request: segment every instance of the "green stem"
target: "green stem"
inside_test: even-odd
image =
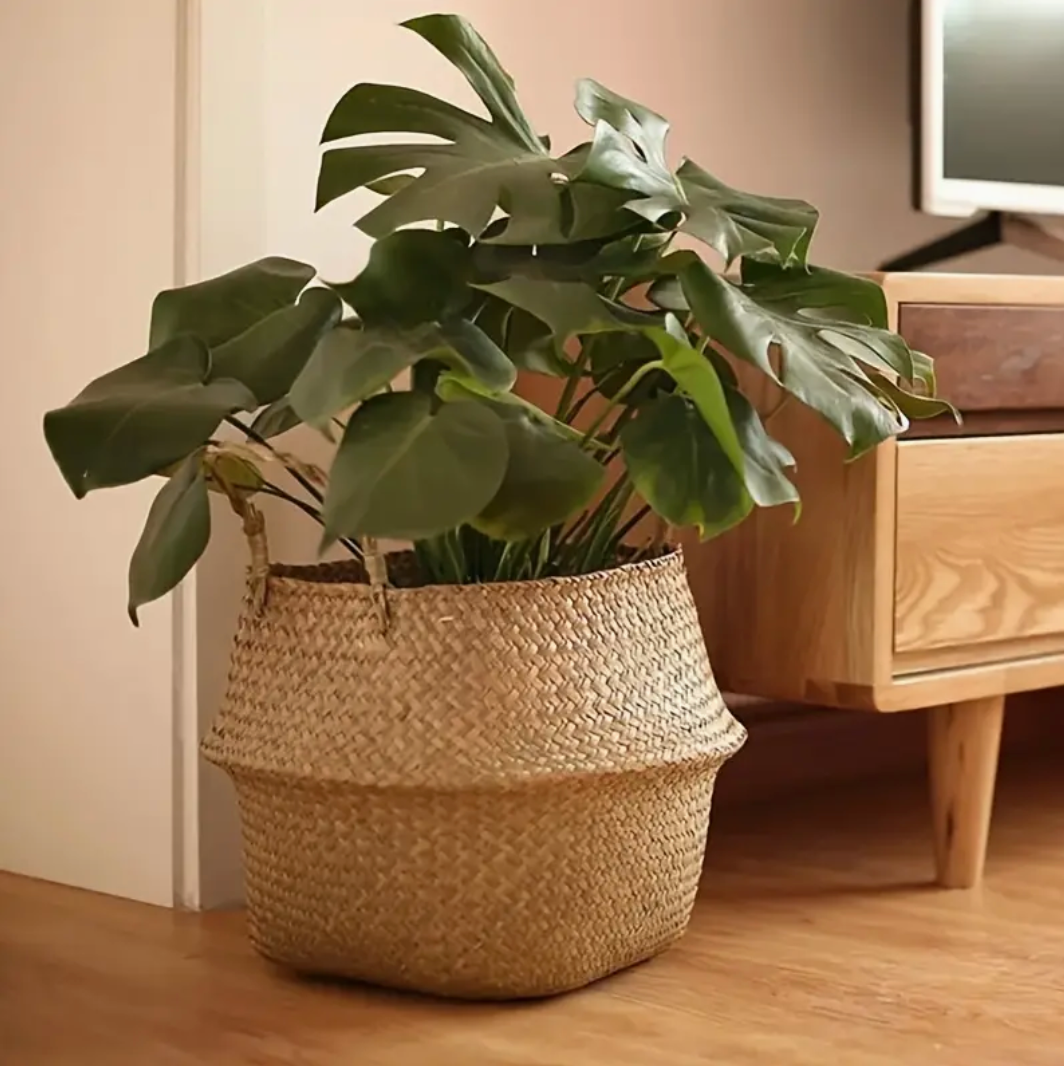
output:
[[[627,407],[620,414],[603,438],[603,442],[612,449],[603,462],[607,466],[619,453],[620,449],[614,446],[625,426],[634,418],[637,410],[633,407]]]
[[[645,364],[637,369],[625,385],[617,392],[604,410],[599,414],[586,431],[582,441],[582,446],[586,446],[594,437],[598,430],[611,414],[635,388],[643,378],[655,370],[663,369],[665,364],[660,360],[655,360]]]
[[[578,540],[585,534],[602,510],[609,507],[622,489],[623,479],[619,479],[608,489],[597,503],[582,514],[575,522],[559,535],[556,544],[571,544],[574,540]]]
[[[260,491],[269,496],[277,498],[295,506],[324,528],[324,520],[320,513],[304,501],[288,493],[271,482],[264,480]],[[363,554],[357,543],[346,538],[339,538],[338,542],[344,546],[355,557],[361,559]]]
[[[614,538],[618,546],[623,543],[624,539],[645,517],[651,513],[651,507],[648,505],[644,505],[626,522],[614,533]]]
[[[568,424],[572,424],[572,422],[591,399],[598,395],[602,395],[597,388],[590,388],[588,391],[575,401],[568,413],[566,420]]]
[[[614,531],[634,491],[634,487],[628,479],[624,478],[617,483],[622,486],[611,506],[603,508],[592,528],[594,533],[587,539],[580,563],[579,572],[590,572],[604,568],[610,562],[611,547],[615,542]]]
[[[279,460],[293,479],[314,499],[321,505],[324,501],[323,494],[307,479],[301,474],[287,465],[274,447],[264,438],[255,431],[234,416],[227,415],[225,421],[245,434],[246,438],[267,449]]]
[[[782,397],[766,414],[762,416],[762,425],[765,427],[781,412],[792,398],[790,393],[785,393]]]
[[[555,416],[557,420],[568,423],[569,417],[568,409],[580,381],[587,369],[590,359],[593,341],[582,343],[579,357],[572,366],[557,407]]]

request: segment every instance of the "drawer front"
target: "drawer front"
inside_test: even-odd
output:
[[[896,672],[962,665],[1064,650],[1064,433],[1026,436],[903,441],[898,446],[894,648]]]
[[[912,347],[934,357],[940,393],[965,412],[1042,410],[1064,408],[1064,306],[957,305],[909,304],[899,307],[899,331]]]

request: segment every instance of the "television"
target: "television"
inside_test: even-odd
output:
[[[916,196],[918,209],[937,215],[966,217],[980,211],[1022,214],[1064,214],[1064,0],[919,0],[914,9],[916,52]]]

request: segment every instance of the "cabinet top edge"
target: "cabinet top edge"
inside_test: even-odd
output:
[[[881,284],[889,301],[898,304],[959,304],[1041,306],[1064,305],[1064,276],[921,273],[890,273],[875,272],[864,275]]]

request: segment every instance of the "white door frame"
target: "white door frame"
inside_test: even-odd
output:
[[[177,284],[185,284],[221,273],[266,254],[265,186],[265,12],[262,0],[178,0],[178,190],[175,206]],[[205,763],[198,752],[199,739],[209,726],[224,690],[230,642],[243,588],[245,560],[242,539],[229,515],[219,511],[208,553],[173,596],[174,628],[174,904],[182,908],[206,909],[239,903],[242,898],[238,825],[231,788],[220,772]]]

